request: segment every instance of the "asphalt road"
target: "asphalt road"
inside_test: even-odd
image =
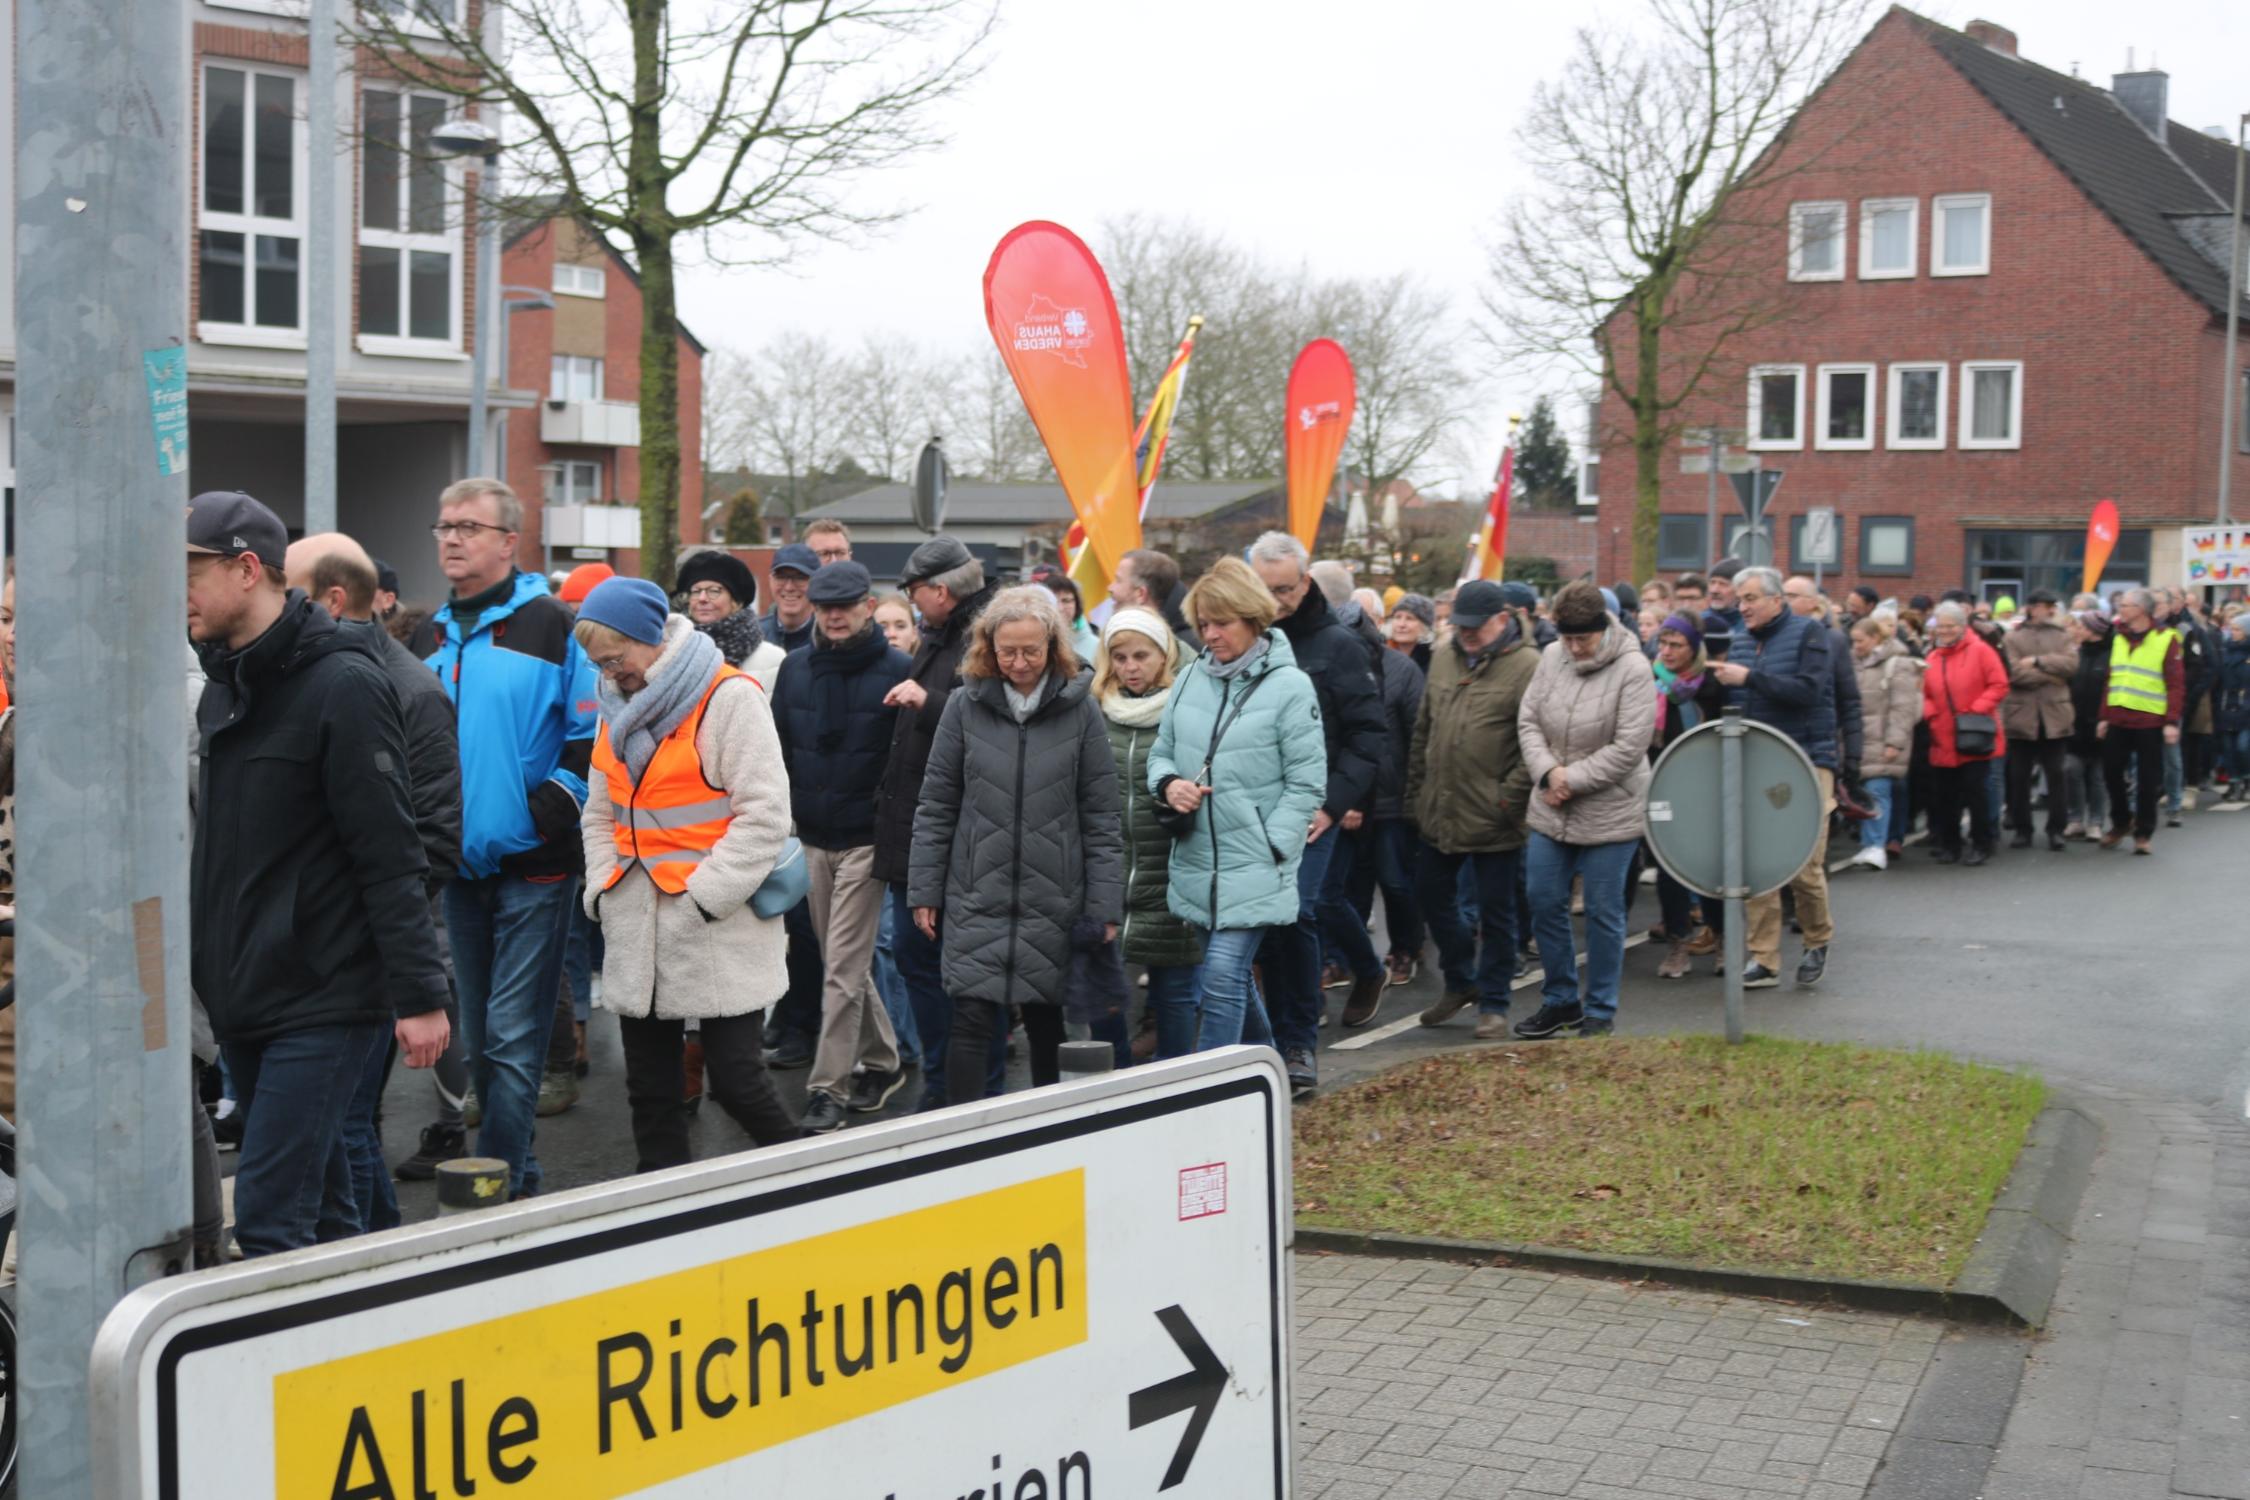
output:
[[[2056,1082],[2102,1083],[2194,1104],[2250,1112],[2250,923],[2250,812],[2191,811],[2183,828],[2160,830],[2152,859],[2074,842],[2064,852],[2004,850],[1983,869],[1936,866],[1917,846],[1885,873],[1852,872],[1831,879],[1838,932],[1824,982],[1813,991],[1794,990],[1795,938],[1785,947],[1783,987],[1747,995],[1749,1027],[1770,1034],[1926,1048],[2034,1070]],[[615,1021],[597,1010],[592,1032],[593,1069],[574,1108],[539,1122],[538,1151],[550,1191],[626,1176],[634,1164]],[[1345,1082],[1449,1046],[1473,1046],[1469,1014],[1436,1031],[1410,1023],[1439,990],[1432,964],[1413,985],[1389,990],[1376,1021],[1356,1033],[1323,1032],[1322,1082]],[[1620,1033],[1719,1032],[1722,998],[1707,959],[1687,981],[1657,980],[1661,945],[1644,943],[1627,953]],[[432,1106],[427,1075],[396,1071],[385,1100],[386,1141],[393,1161],[411,1154]],[[713,1105],[706,1104],[691,1132],[699,1157],[748,1148],[748,1138]],[[427,1183],[397,1185],[409,1219],[435,1213],[434,1191]],[[1652,890],[1643,889],[1631,915],[1634,933],[1658,919]],[[801,1110],[805,1074],[776,1074],[785,1102]],[[1535,984],[1518,988],[1515,1015],[1537,1008]],[[911,1078],[891,1112],[904,1113],[918,1090]],[[1011,1087],[1026,1086],[1020,1061],[1011,1066]]]

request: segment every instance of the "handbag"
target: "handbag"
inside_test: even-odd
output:
[[[750,898],[749,905],[758,917],[770,919],[784,915],[804,900],[809,890],[809,871],[801,843],[796,837],[786,839],[771,871]]]
[[[1957,756],[1972,759],[1991,757],[1997,747],[1998,725],[1993,716],[1979,713],[1961,713],[1955,706],[1945,665],[1940,663],[1938,668],[1949,711],[1953,716],[1955,724],[1955,749]]]
[[[1214,730],[1202,768],[1194,779],[1194,784],[1208,787],[1217,752],[1224,737],[1258,688],[1273,673],[1267,672],[1252,679]],[[1181,812],[1159,796],[1156,813],[1159,823],[1176,839],[1184,839],[1192,833],[1198,814]]]

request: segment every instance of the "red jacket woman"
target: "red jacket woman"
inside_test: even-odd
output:
[[[1937,627],[1938,644],[1928,657],[1923,679],[1923,697],[1931,734],[1930,760],[1934,767],[1957,767],[1969,761],[1999,759],[2005,752],[2005,738],[1997,723],[1997,711],[2009,688],[2007,673],[1997,653],[1971,631],[1957,627],[1950,643],[1944,641],[1945,626]],[[1964,756],[1956,749],[1956,718],[1961,712],[1995,716],[1994,746],[1982,755]]]

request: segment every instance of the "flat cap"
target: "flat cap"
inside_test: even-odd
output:
[[[807,593],[809,602],[817,606],[836,606],[849,605],[867,597],[872,590],[871,576],[862,564],[846,559],[828,563],[813,574]]]
[[[964,566],[975,560],[967,547],[957,539],[941,534],[918,546],[911,555],[899,581],[903,589]]]

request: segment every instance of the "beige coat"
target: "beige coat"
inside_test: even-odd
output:
[[[2010,686],[1999,713],[2008,741],[2028,743],[2039,738],[2069,739],[2076,717],[2070,688],[2080,659],[2066,627],[2057,623],[2038,624],[2026,619],[2007,634],[2004,644],[2004,662]]]
[[[1866,658],[1854,658],[1862,706],[1863,750],[1859,773],[1863,779],[1902,778],[1909,774],[1915,728],[1920,718],[1923,700],[1921,677],[1923,663],[1895,638],[1881,642]]]
[[[604,889],[617,864],[612,806],[605,775],[591,774],[582,825],[586,864],[585,909],[601,923],[605,942],[602,1007],[631,1017],[702,1018],[744,1014],[768,1006],[786,989],[786,940],[782,919],[760,919],[746,904],[775,863],[791,828],[789,784],[765,694],[751,682],[732,682],[714,694],[705,708],[695,741],[705,777],[732,801],[731,822],[712,852],[695,868],[681,897],[660,892],[641,866],[631,867],[613,888]],[[663,666],[690,627],[677,615],[667,625]]]
[[[1653,673],[1633,633],[1613,622],[1593,659],[1575,661],[1562,640],[1545,647],[1519,710],[1518,729],[1523,758],[1533,785],[1528,818],[1532,830],[1559,842],[1583,846],[1638,839],[1643,833],[1645,796],[1650,774],[1647,750],[1654,732],[1656,697]],[[1561,765],[1571,798],[1559,808],[1548,803],[1543,790],[1549,771]]]

